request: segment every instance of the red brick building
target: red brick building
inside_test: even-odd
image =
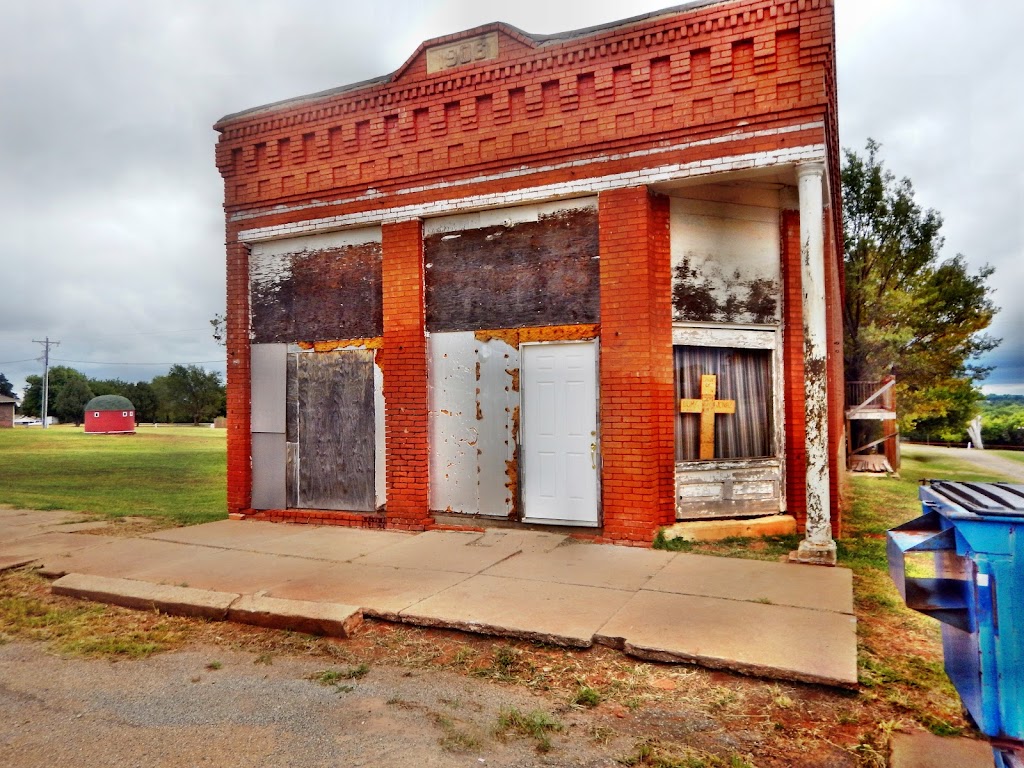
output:
[[[5,395],[0,395],[0,428],[13,428],[14,424],[15,409],[17,402],[14,398],[9,397]]]
[[[658,528],[678,520],[792,513],[807,532],[801,555],[826,562],[835,554],[842,427],[840,202],[832,2],[828,0],[729,0],[694,3],[596,28],[538,37],[499,23],[427,41],[392,75],[227,116],[218,122],[217,164],[225,180],[228,288],[229,511],[266,518],[417,530],[497,519],[575,527],[602,540],[647,545]]]

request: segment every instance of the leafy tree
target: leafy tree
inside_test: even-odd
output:
[[[205,371],[202,367],[194,366],[173,365],[169,371],[159,384],[154,378],[154,386],[163,391],[169,406],[176,416],[183,414],[195,424],[202,420],[212,419],[223,407],[225,396],[219,373]]]
[[[159,399],[150,382],[140,381],[128,386],[128,392],[124,394],[135,406],[136,422],[157,422],[157,413],[159,405]]]
[[[73,422],[77,427],[84,421],[84,409],[86,405],[95,395],[84,378],[80,379],[74,378],[67,381],[60,389],[53,406],[53,414],[62,422]]]
[[[55,405],[62,389],[68,382],[76,380],[88,383],[85,375],[73,368],[58,365],[50,367],[49,371],[48,398],[48,414],[56,415]],[[40,418],[42,414],[42,376],[32,375],[26,378],[27,385],[25,389],[21,409],[24,414]]]
[[[15,397],[15,392],[13,386],[3,373],[0,373],[0,395],[2,395],[13,398]]]
[[[932,434],[960,430],[976,411],[981,394],[975,386],[989,371],[973,363],[977,356],[996,347],[1000,341],[985,334],[996,311],[987,281],[994,271],[987,265],[971,275],[962,255],[940,260],[942,218],[936,211],[919,207],[910,180],[897,180],[879,158],[880,145],[869,139],[864,157],[845,149],[842,176],[845,252],[844,353],[847,379],[874,382],[891,373],[897,377],[897,404],[903,433],[912,433],[916,425]]]

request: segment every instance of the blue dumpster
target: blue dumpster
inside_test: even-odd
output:
[[[945,669],[969,713],[981,731],[994,742],[997,766],[1020,766],[1024,736],[1024,485],[941,481],[925,481],[920,488],[923,516],[888,531],[887,550],[890,575],[909,607],[941,620]],[[906,575],[907,553],[933,553],[934,575],[924,578]]]

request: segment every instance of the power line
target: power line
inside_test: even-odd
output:
[[[32,362],[38,360],[38,358],[32,358],[28,359],[19,360],[11,361],[0,361],[0,365],[7,365],[28,362]]]
[[[115,362],[93,361],[70,360],[54,358],[55,362],[93,365],[128,366],[154,366],[177,365],[189,365],[215,363],[223,363],[227,361],[224,358],[215,360],[180,362],[182,361],[151,363],[125,362]]]

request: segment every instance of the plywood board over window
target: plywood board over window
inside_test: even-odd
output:
[[[712,200],[673,198],[671,202],[671,230],[673,319],[678,322],[713,322],[751,324],[775,324],[781,318],[779,222],[777,208]]]
[[[250,296],[252,336],[255,343],[282,343],[379,337],[382,333],[382,253],[380,228],[371,228],[275,241],[254,245],[250,258]]]
[[[443,218],[426,222],[424,245],[427,331],[445,332],[537,326],[598,323],[599,301],[598,230],[595,200],[587,199]]]

